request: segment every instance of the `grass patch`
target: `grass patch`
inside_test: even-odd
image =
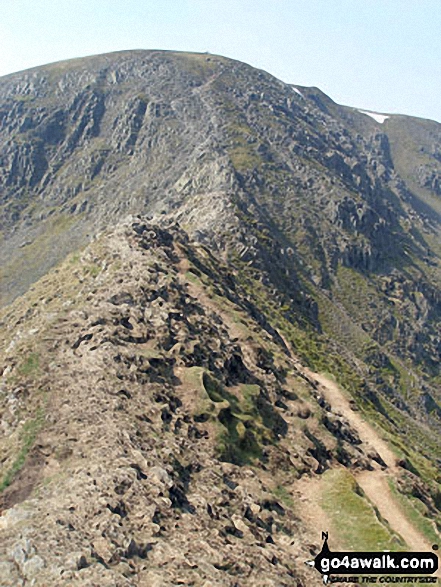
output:
[[[27,456],[35,441],[37,435],[43,423],[43,413],[40,411],[39,415],[35,418],[25,423],[21,432],[21,449],[7,472],[0,483],[0,493],[4,491],[12,482],[15,476],[22,468],[26,460]]]
[[[276,442],[275,430],[282,429],[279,415],[275,412],[270,403],[261,396],[261,391],[258,385],[242,384],[236,388],[234,392],[215,379],[208,371],[201,367],[192,367],[185,370],[183,376],[184,384],[196,391],[195,401],[193,412],[197,422],[209,422],[216,427],[216,451],[220,460],[234,463],[240,465],[249,464],[258,459],[262,458],[262,445]]]
[[[68,262],[73,265],[75,265],[79,263],[81,259],[81,255],[77,253],[75,254],[74,254],[70,257],[68,257]]]
[[[189,269],[185,274],[185,278],[191,283],[195,284],[196,285],[202,286],[204,285],[198,275],[191,269]]]
[[[218,446],[219,458],[224,461],[231,462],[238,465],[249,464],[262,457],[262,450],[259,436],[255,431],[247,427],[237,414],[233,414],[229,408],[225,408],[219,414],[219,420],[223,428],[218,437]]]
[[[7,305],[19,294],[26,292],[31,285],[35,282],[68,253],[70,247],[74,242],[76,228],[81,221],[80,215],[75,217],[71,216],[61,215],[56,218],[50,218],[41,224],[41,232],[34,240],[31,246],[18,249],[11,254],[9,262],[3,267],[2,280],[2,304]]]
[[[85,272],[94,278],[98,276],[101,271],[101,267],[95,264],[92,264],[85,267]]]
[[[211,75],[213,75],[218,69],[217,62],[223,62],[224,58],[206,53],[170,52],[170,54],[175,60],[179,62],[179,67],[186,70],[194,76],[199,77],[202,83]]]
[[[277,486],[273,491],[274,496],[284,503],[287,507],[292,509],[294,506],[294,502],[292,497],[290,493],[286,490],[284,486],[280,485],[277,485]]]
[[[143,348],[142,345],[138,345],[139,347],[137,350],[139,355],[147,359],[162,359],[165,357],[164,356],[160,349],[151,347],[147,347]]]
[[[257,396],[259,396],[261,390],[259,386],[254,384],[240,384],[240,393],[243,398],[244,407],[252,410],[256,408],[254,408],[254,401]]]
[[[238,399],[231,393],[226,390],[224,386],[220,384],[217,380],[212,377],[205,371],[202,375],[202,381],[204,389],[212,402],[219,403],[224,402],[226,399],[233,410],[238,408]]]
[[[40,359],[38,353],[32,353],[26,357],[18,369],[18,373],[23,376],[29,376],[38,374],[40,370]]]
[[[203,390],[203,386],[202,375],[205,370],[203,367],[194,366],[196,367],[190,367],[185,370],[183,376],[185,383],[193,387],[198,391]]]
[[[323,483],[324,487],[321,499],[321,505],[330,518],[335,534],[344,548],[360,551],[405,550],[405,545],[399,537],[391,532],[387,526],[380,521],[373,508],[369,503],[360,493],[354,478],[349,472],[341,469],[328,471],[323,474]]]
[[[436,531],[431,521],[427,516],[426,508],[422,502],[417,499],[405,495],[398,490],[395,483],[390,478],[389,485],[392,493],[397,500],[404,511],[406,516],[413,525],[425,536],[427,540],[433,544],[439,544],[440,536]]]
[[[260,158],[253,149],[248,146],[237,144],[230,148],[229,153],[232,162],[235,168],[240,172],[245,172],[249,170],[260,166],[261,162]]]
[[[215,419],[219,409],[223,406],[221,399],[213,400],[205,387],[204,378],[207,378],[206,371],[203,367],[196,366],[185,369],[183,376],[183,382],[186,387],[190,387],[196,392],[194,398],[193,415],[197,418],[201,418]],[[225,406],[229,404],[226,401]]]

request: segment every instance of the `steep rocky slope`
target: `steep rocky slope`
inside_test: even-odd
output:
[[[353,471],[385,464],[323,395],[306,369],[330,373],[352,398],[352,405],[374,424],[396,452],[393,487],[419,524],[424,517],[439,524],[441,399],[439,370],[441,301],[440,222],[441,133],[437,123],[394,114],[380,123],[359,110],[338,105],[317,89],[290,86],[244,64],[216,56],[153,51],[131,51],[54,64],[0,79],[0,180],[3,347],[2,410],[2,530],[5,543],[17,543],[1,567],[12,583],[34,576],[43,584],[95,584],[105,571],[107,584],[168,584],[271,585],[312,584],[300,561],[311,555],[311,536],[295,498],[295,479],[336,471],[344,488]],[[386,528],[382,545],[393,539]]]
[[[318,547],[317,528],[306,528],[296,494],[297,480],[338,467],[362,471],[384,465],[380,455],[317,391],[317,383],[307,374],[262,313],[250,301],[232,273],[212,256],[207,248],[193,245],[183,231],[175,227],[164,230],[139,218],[98,239],[80,255],[72,256],[2,313],[2,324],[7,335],[2,348],[2,450],[4,470],[0,538],[6,553],[0,567],[6,585],[96,585],[312,585],[320,580],[302,564]],[[432,516],[436,510],[429,485],[417,482]],[[402,539],[381,525],[385,544],[400,545]],[[403,478],[415,484],[418,478],[402,468]]]
[[[417,362],[432,375],[437,375],[439,348],[438,194],[440,134],[438,123],[394,116],[380,125],[364,113],[338,106],[317,90],[294,88],[246,65],[214,56],[140,51],[113,54],[52,65],[3,78],[0,84],[0,116],[3,289],[5,303],[12,299],[69,252],[126,213],[171,214],[193,235],[231,257],[236,255],[262,272],[299,316],[317,329],[342,327],[363,358],[379,352],[370,348],[370,338],[401,358]],[[400,366],[381,357],[391,378],[399,379]],[[361,310],[357,295],[350,301],[352,288],[360,289],[360,300],[371,299]],[[430,404],[437,413],[430,389],[420,402]],[[336,303],[346,316],[334,320]],[[367,334],[353,332],[353,323]]]

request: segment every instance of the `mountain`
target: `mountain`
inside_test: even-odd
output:
[[[441,413],[440,372],[441,271],[440,266],[441,126],[436,122],[398,115],[382,115],[336,104],[318,89],[289,85],[245,64],[214,55],[153,51],[127,51],[48,65],[0,78],[2,325],[2,479],[0,540],[11,546],[0,569],[8,585],[119,585],[310,585],[321,579],[302,563],[320,550],[320,524],[329,524],[334,542],[352,550],[417,547],[439,539],[441,497],[439,482]],[[388,508],[376,501],[378,491],[388,496]],[[355,511],[361,516],[348,530],[346,521]]]

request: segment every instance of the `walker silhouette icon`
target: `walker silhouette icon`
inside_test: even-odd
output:
[[[322,548],[319,554],[314,559],[304,562],[309,566],[316,568],[323,576],[323,583],[326,584],[330,581],[330,573],[323,573],[321,566],[321,559],[325,556],[330,556],[331,552],[328,545],[328,532],[322,532],[322,537],[323,543]]]

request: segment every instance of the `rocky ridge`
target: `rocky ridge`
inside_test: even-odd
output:
[[[2,410],[4,470],[14,470],[18,446],[26,444],[26,434],[33,434],[23,468],[15,472],[2,494],[1,541],[9,546],[1,569],[7,585],[96,585],[307,585],[303,559],[310,556],[305,530],[293,504],[290,487],[304,474],[320,473],[339,462],[348,467],[369,468],[377,456],[366,448],[345,420],[334,414],[299,368],[283,341],[248,300],[226,268],[219,266],[206,247],[194,246],[179,228],[162,229],[138,218],[94,242],[79,257],[73,257],[8,309],[2,319],[8,333],[3,351]]]
[[[438,123],[393,115],[380,124],[355,109],[339,106],[317,89],[291,86],[246,65],[216,56],[153,51],[131,51],[54,64],[0,79],[1,247],[4,344],[2,348],[2,539],[10,546],[1,570],[13,585],[35,580],[43,584],[134,584],[257,585],[311,584],[308,573],[299,562],[312,555],[315,541],[295,505],[295,480],[384,466],[380,455],[362,443],[356,431],[323,396],[306,368],[333,374],[352,397],[352,406],[377,425],[397,453],[396,490],[422,515],[439,524],[440,403],[439,386],[440,259],[438,182],[441,138]],[[205,531],[201,542],[188,538]]]
[[[437,123],[393,115],[381,125],[357,110],[339,106],[317,89],[293,87],[247,65],[217,56],[154,51],[129,51],[50,65],[3,78],[0,82],[0,149],[2,161],[1,182],[3,293],[5,304],[24,291],[53,265],[126,214],[147,213],[159,222],[164,215],[180,222],[190,235],[230,261],[239,258],[245,266],[252,265],[265,285],[277,295],[281,307],[291,306],[290,320],[326,334],[350,362],[381,363],[384,367],[373,366],[372,383],[397,404],[436,426],[439,421],[439,394],[429,379],[438,377],[440,301],[438,229],[440,213],[436,179],[439,169],[440,131]],[[408,384],[402,369],[411,369],[412,398],[396,390]]]

